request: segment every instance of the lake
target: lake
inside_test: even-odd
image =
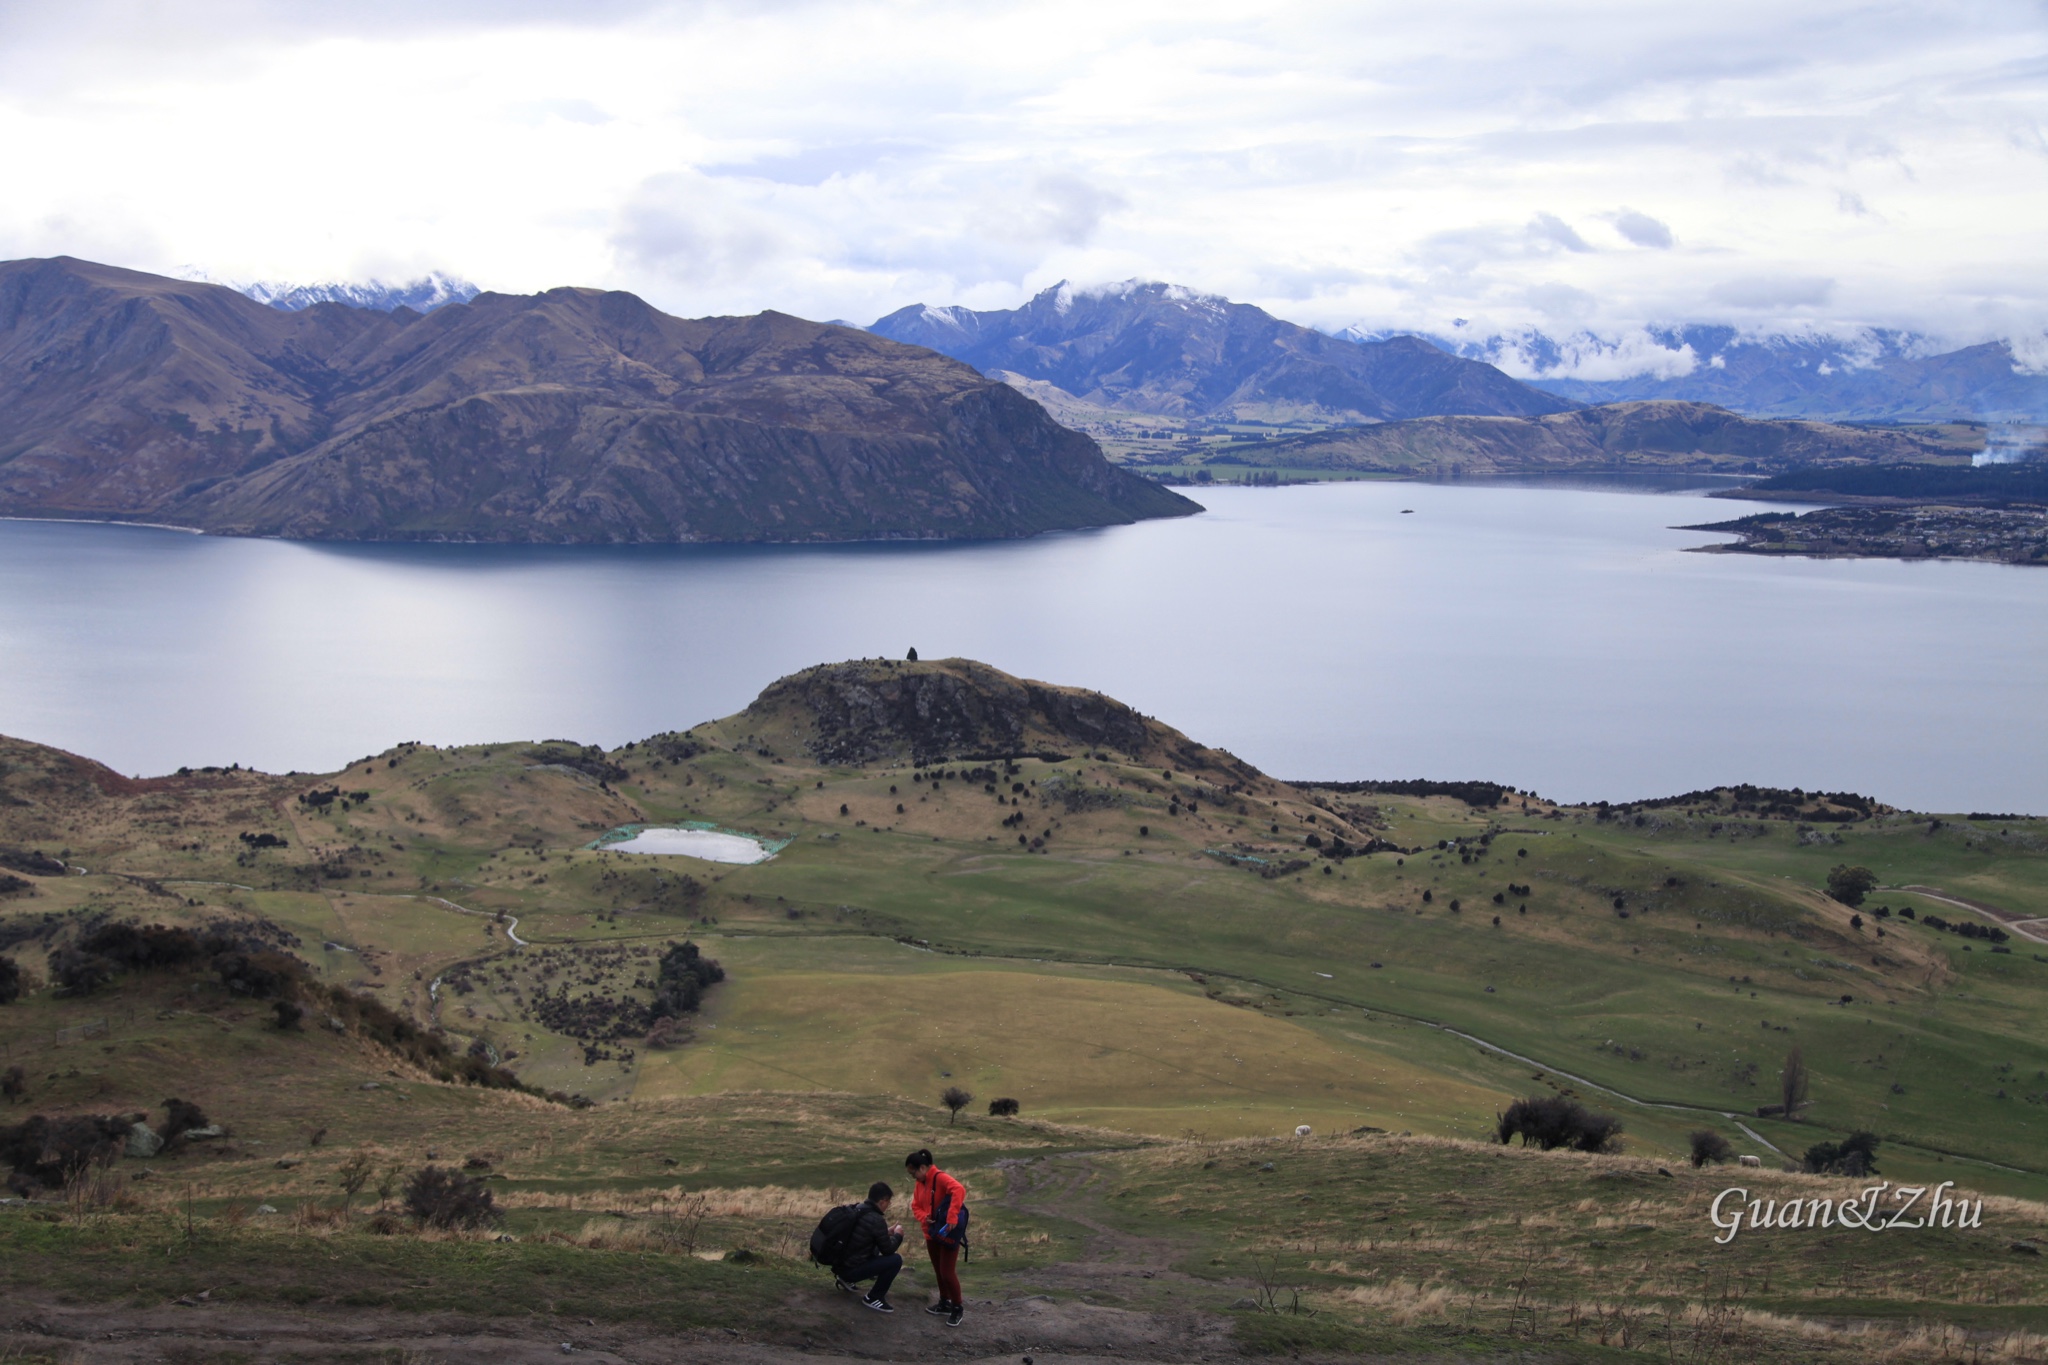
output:
[[[1778,560],[1681,552],[1714,538],[1670,526],[1740,516],[1758,505],[1582,482],[1345,484],[1188,490],[1210,510],[1199,517],[1001,543],[770,547],[531,547],[327,545],[213,538],[139,527],[0,521],[0,731],[64,747],[136,774],[235,762],[272,770],[327,770],[405,739],[441,743],[558,738],[613,745],[733,712],[775,677],[820,661],[862,656],[972,656],[1022,675],[1098,689],[1285,778],[1490,778],[1566,800],[1645,798],[1730,781],[1857,791],[1921,810],[2048,810],[2048,571],[1986,564]]]

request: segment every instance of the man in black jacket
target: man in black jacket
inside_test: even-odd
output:
[[[854,1226],[848,1235],[841,1258],[834,1268],[836,1287],[854,1294],[858,1283],[873,1278],[875,1287],[861,1298],[866,1307],[884,1313],[894,1312],[886,1294],[904,1262],[897,1250],[904,1238],[901,1224],[889,1224],[885,1216],[893,1200],[893,1189],[883,1181],[871,1185],[867,1199],[857,1208]]]

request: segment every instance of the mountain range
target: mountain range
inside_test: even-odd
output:
[[[438,272],[398,284],[375,280],[364,282],[328,281],[308,285],[263,281],[230,286],[261,303],[286,311],[299,311],[318,303],[329,302],[372,311],[390,312],[402,307],[424,314],[447,304],[468,302],[482,292],[475,284]]]
[[[1981,421],[1996,423],[2048,421],[2048,373],[2031,372],[2005,340],[1945,350],[1929,338],[1912,332],[1876,329],[1841,335],[1745,335],[1726,325],[1688,324],[1649,328],[1622,338],[1577,334],[1557,337],[1535,330],[1482,336],[1432,335],[1428,340],[1452,354],[1501,366],[1536,388],[1583,403],[1667,399],[1713,403],[1745,414],[1847,421]],[[1349,328],[1338,336],[1379,345],[1390,333]]]
[[[422,313],[316,302],[290,312],[224,287],[60,258],[0,263],[0,515],[144,520],[225,533],[324,539],[648,542],[1000,537],[1192,512],[1194,503],[1108,463],[1092,439],[1058,425],[1035,402],[957,362],[871,334],[777,314],[688,320],[667,316],[631,294],[565,287],[530,296],[485,293]]]
[[[978,311],[961,307],[907,306],[876,321],[869,330],[895,340],[925,346],[973,365],[986,374],[1051,386],[1057,393],[1044,395],[1115,412],[1218,421],[1358,423],[1443,414],[1525,416],[1569,410],[1577,403],[1518,382],[1490,364],[1451,355],[1424,340],[1402,336],[1363,342],[1341,339],[1273,317],[1262,309],[1169,284],[1134,280],[1087,289],[1063,283],[1043,291],[1017,309]]]

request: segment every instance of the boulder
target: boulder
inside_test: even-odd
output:
[[[164,1145],[164,1139],[144,1123],[137,1122],[131,1124],[126,1141],[125,1156],[140,1159],[152,1158],[159,1153]]]

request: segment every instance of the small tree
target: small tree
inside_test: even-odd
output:
[[[919,658],[918,652],[915,647],[911,647],[907,652],[906,661],[913,662],[917,662]]]
[[[957,1121],[957,1113],[972,1102],[973,1096],[969,1091],[957,1086],[949,1086],[941,1093],[941,1102],[949,1111],[949,1125]]]
[[[5,1072],[0,1074],[0,1094],[11,1104],[17,1102],[27,1091],[26,1073],[20,1064],[8,1067]]]
[[[1801,1049],[1795,1045],[1787,1054],[1781,1073],[1781,1097],[1786,1119],[1798,1120],[1798,1110],[1808,1102],[1809,1078]]]
[[[375,1171],[375,1160],[367,1149],[361,1149],[344,1161],[337,1171],[336,1180],[344,1193],[343,1210],[344,1220],[350,1215],[353,1200],[370,1181]]]
[[[1878,879],[1867,867],[1844,865],[1836,865],[1827,875],[1826,888],[1829,895],[1839,902],[1852,907],[1859,907],[1865,898],[1878,885]]]
[[[12,1003],[19,998],[22,990],[20,968],[12,958],[0,953],[0,1004]]]
[[[1694,1130],[1689,1136],[1691,1164],[1696,1168],[1728,1161],[1734,1155],[1732,1146],[1723,1134],[1711,1129]]]

